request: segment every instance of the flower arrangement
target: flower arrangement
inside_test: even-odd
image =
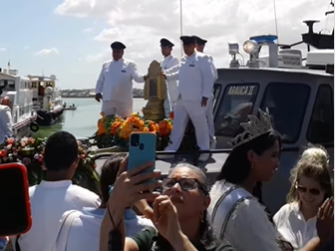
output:
[[[8,138],[4,143],[0,144],[0,164],[18,162],[23,163],[26,167],[28,172],[29,186],[39,184],[44,177],[46,169],[43,165],[43,156],[46,139],[40,138],[31,138],[25,137],[23,138]],[[73,179],[73,183],[77,184],[89,189],[95,193],[100,194],[99,189],[99,177],[95,169],[95,158],[87,154],[88,147],[79,141],[78,142],[78,147],[80,160]]]
[[[117,146],[125,151],[128,147],[128,143],[130,135],[133,131],[154,132],[157,136],[157,147],[160,151],[165,148],[167,144],[173,127],[172,123],[172,119],[168,118],[158,122],[153,121],[149,120],[145,120],[139,113],[133,113],[129,118],[124,119],[119,116],[106,116],[102,113],[98,123],[98,129],[95,135],[98,147],[103,148]]]

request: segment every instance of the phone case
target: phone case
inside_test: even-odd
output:
[[[23,164],[19,163],[7,163],[9,164],[4,164],[0,165],[0,176],[1,174],[1,170],[6,169],[12,169],[14,168],[19,169],[22,174],[22,179],[27,181],[22,183],[23,189],[26,211],[25,209],[27,223],[25,223],[24,230],[21,226],[19,231],[11,234],[12,235],[14,235],[23,234],[29,231],[32,225],[31,206],[30,204],[29,191],[28,176],[26,167]],[[15,182],[14,179],[13,182]]]
[[[156,134],[149,132],[135,132],[130,135],[129,149],[129,154],[127,170],[131,170],[149,162],[154,162],[154,163],[151,169],[147,169],[147,172],[151,172],[155,169],[156,151]],[[134,134],[135,136],[135,134],[139,135],[139,144],[136,146],[132,146],[131,143],[131,139]],[[140,147],[142,143],[144,147],[142,150]]]

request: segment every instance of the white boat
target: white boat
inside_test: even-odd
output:
[[[38,116],[37,123],[42,126],[49,126],[57,122],[61,117],[63,113],[64,109],[64,103],[62,99],[61,92],[56,86],[56,76],[52,75],[50,77],[31,75],[27,75],[32,83],[34,108],[37,112]]]
[[[12,69],[0,69],[0,88],[3,90],[2,97],[8,97],[10,100],[10,107],[12,112],[13,128],[14,135],[21,137],[30,135],[32,131],[38,131],[38,126],[35,122],[37,118],[37,113],[34,111],[32,98],[33,96],[33,92],[31,88],[32,84],[29,78],[18,75],[18,70]]]

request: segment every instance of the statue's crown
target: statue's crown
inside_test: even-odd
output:
[[[246,143],[256,138],[273,130],[271,123],[271,118],[268,110],[266,107],[266,112],[265,112],[258,108],[259,112],[259,119],[257,116],[253,115],[248,115],[249,122],[241,123],[241,125],[244,130],[243,132],[239,134],[234,138],[232,139],[231,144],[233,148],[234,148],[241,145]]]

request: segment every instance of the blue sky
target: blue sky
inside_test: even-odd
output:
[[[179,0],[63,0],[5,0],[1,2],[0,27],[0,67],[6,68],[9,59],[12,69],[18,69],[20,75],[35,74],[56,75],[59,80],[57,85],[62,88],[94,88],[102,63],[110,58],[110,50],[109,45],[114,41],[120,41],[127,45],[125,57],[135,61],[141,73],[146,73],[148,66],[152,60],[162,60],[159,45],[159,40],[164,37],[175,43],[174,54],[179,58],[181,53],[179,37],[180,33],[180,9]],[[241,0],[237,1],[227,0],[182,0],[183,12],[183,22],[182,33],[186,35],[197,35],[208,40],[205,52],[212,56],[217,67],[227,67],[230,60],[228,53],[228,42],[238,42],[241,46],[250,36],[276,33],[273,1],[268,1],[266,5],[264,0]],[[316,31],[333,29],[334,22],[333,15],[328,20],[323,13],[329,9],[329,0],[276,0],[278,31],[280,43],[293,43],[301,40],[300,34],[306,32],[307,28],[301,21],[306,20],[322,20],[316,27]],[[305,56],[306,46],[301,47]],[[134,84],[134,87],[143,87],[143,85]]]
[[[97,50],[99,44],[91,38],[90,33],[82,32],[93,24],[91,23],[96,23],[94,28],[101,29],[98,22],[90,18],[84,19],[79,19],[55,14],[54,10],[63,1],[53,0],[34,0],[30,1],[22,0],[1,1],[1,9],[7,11],[1,11],[0,20],[0,29],[2,34],[0,40],[0,67],[6,68],[9,59],[11,63],[11,68],[19,69],[19,75],[34,74],[42,74],[43,71],[45,75],[55,74],[59,80],[60,87],[79,88],[83,85],[80,80],[85,79],[85,76],[93,76],[94,80],[101,66],[98,64],[84,64],[80,63],[80,58],[91,52]],[[35,54],[44,49],[50,49],[56,47],[60,54],[54,55],[36,56]],[[94,87],[95,82],[90,83],[86,81],[82,87]],[[75,75],[80,75],[77,79]]]

